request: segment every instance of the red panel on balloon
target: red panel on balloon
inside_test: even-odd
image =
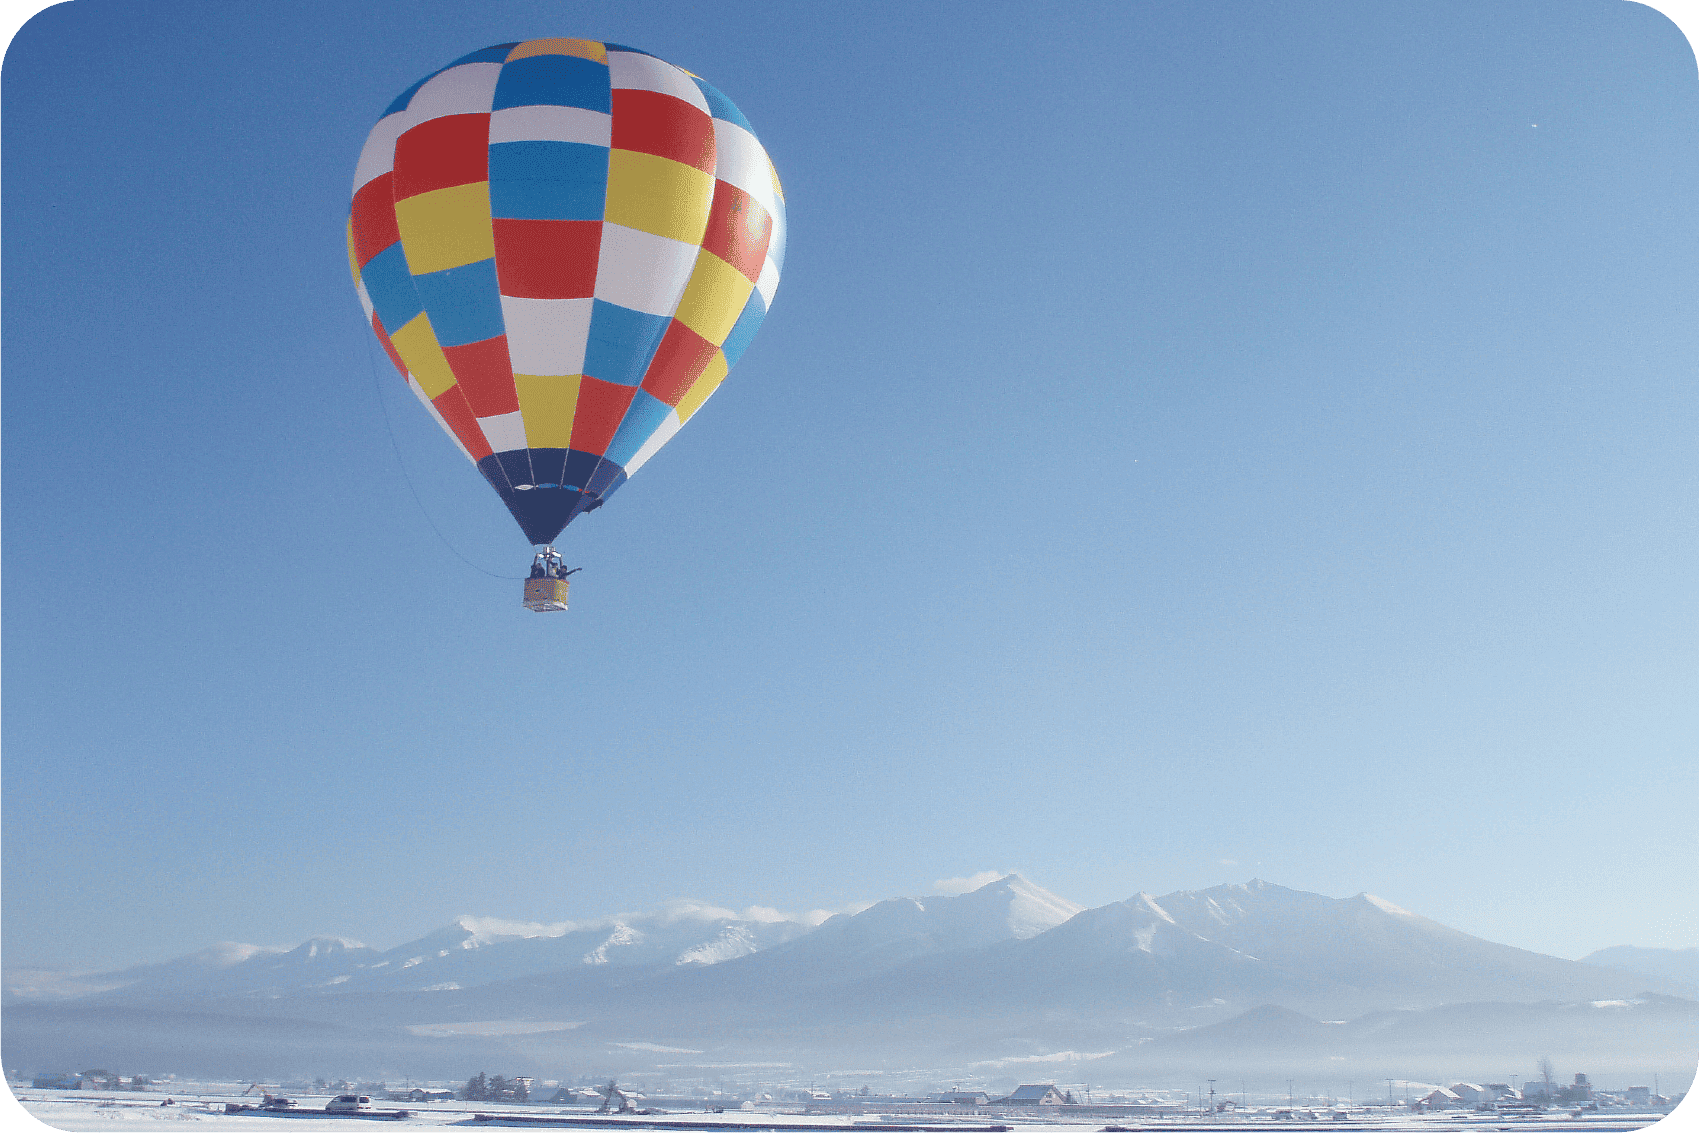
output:
[[[581,378],[570,442],[571,449],[600,456],[605,454],[636,391],[636,387],[624,386],[587,376]]]
[[[463,392],[457,384],[434,399],[433,404],[453,432],[475,461],[491,455],[492,451]]]
[[[696,107],[672,96],[646,90],[616,89],[612,92],[612,147],[665,157],[710,173],[715,169],[715,146],[712,119]]]
[[[772,223],[766,209],[747,193],[724,180],[718,180],[702,247],[728,263],[754,282],[760,275],[769,245]]]
[[[501,295],[518,298],[554,299],[587,298],[594,296],[602,227],[601,221],[581,221],[495,218],[493,224],[497,271]]]
[[[443,346],[442,351],[476,417],[488,417],[519,411],[519,406],[505,334],[488,339],[457,346]]]
[[[371,319],[371,325],[383,348],[392,363],[404,377],[408,374],[407,366],[393,345],[381,322],[374,313]]]
[[[394,200],[399,200],[437,189],[485,181],[488,177],[489,114],[462,114],[431,119],[401,134],[396,144],[394,163]]]
[[[668,329],[645,375],[641,388],[670,407],[674,407],[701,375],[719,348],[675,319]]]
[[[393,199],[393,173],[386,172],[370,181],[355,193],[352,204],[351,217],[356,259],[362,268],[376,255],[400,239],[395,217]]]

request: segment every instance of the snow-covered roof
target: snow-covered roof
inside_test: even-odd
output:
[[[1036,1100],[1042,1098],[1057,1088],[1051,1084],[1022,1084],[1009,1096],[1009,1100]]]

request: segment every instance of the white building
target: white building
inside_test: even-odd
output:
[[[1430,1110],[1438,1110],[1456,1108],[1460,1103],[1460,1098],[1452,1090],[1445,1088],[1438,1088],[1417,1101],[1416,1106]]]

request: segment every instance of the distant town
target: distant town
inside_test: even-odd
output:
[[[1544,1059],[1533,1075],[1508,1082],[1453,1081],[1445,1084],[1391,1078],[1372,1083],[1355,1083],[1345,1096],[1300,1091],[1289,1078],[1284,1093],[1231,1088],[1224,1079],[1203,1079],[1194,1091],[1049,1082],[1021,1083],[1011,1090],[986,1089],[968,1082],[910,1094],[879,1092],[869,1085],[836,1088],[792,1082],[720,1083],[658,1081],[640,1086],[584,1074],[570,1081],[479,1072],[462,1081],[396,1082],[329,1079],[235,1083],[208,1082],[168,1075],[125,1074],[105,1068],[52,1072],[7,1071],[10,1088],[25,1102],[66,1095],[120,1097],[144,1094],[163,1096],[162,1104],[209,1104],[228,1113],[298,1106],[353,1095],[362,1103],[425,1106],[474,1103],[519,1107],[564,1107],[616,1115],[763,1113],[793,1115],[913,1115],[918,1119],[958,1116],[1039,1118],[1057,1123],[1106,1121],[1122,1117],[1212,1117],[1216,1119],[1334,1120],[1445,1112],[1506,1115],[1645,1115],[1649,1121],[1679,1105],[1686,1093],[1660,1094],[1657,1081],[1597,1086],[1584,1071],[1561,1081]]]

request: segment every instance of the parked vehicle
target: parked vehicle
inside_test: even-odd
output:
[[[337,1096],[325,1105],[325,1112],[335,1114],[372,1113],[375,1109],[371,1097],[365,1095],[346,1094]]]

